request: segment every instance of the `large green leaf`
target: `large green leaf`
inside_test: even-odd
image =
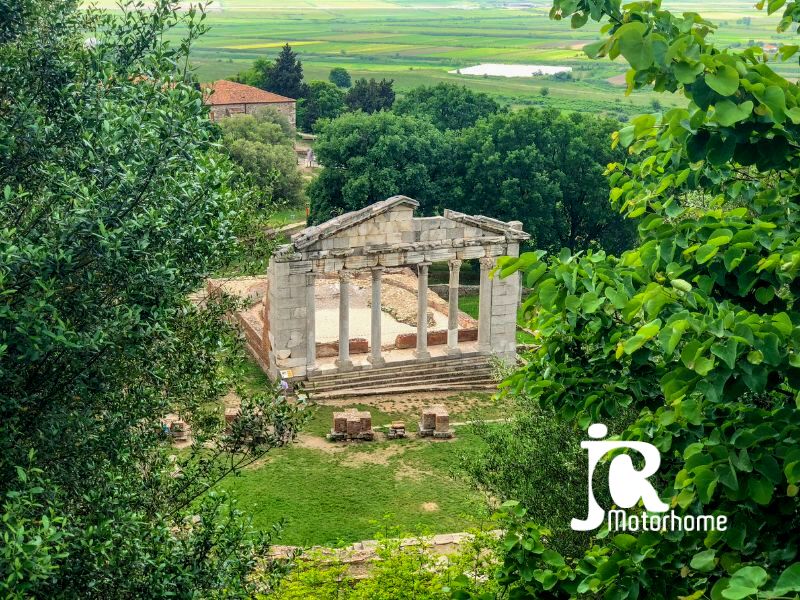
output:
[[[714,549],[709,549],[695,554],[690,562],[691,568],[703,572],[709,572],[716,566],[716,553]]]
[[[713,258],[719,252],[719,247],[715,245],[711,244],[707,244],[702,246],[697,250],[696,257],[698,264],[703,264],[707,262]]]
[[[783,571],[778,579],[775,587],[771,593],[772,597],[776,597],[784,595],[790,592],[800,592],[800,563],[794,563]]]
[[[752,477],[748,480],[747,489],[749,495],[757,504],[766,505],[771,501],[774,489],[774,485],[765,478],[759,477]]]
[[[734,368],[738,354],[738,342],[734,339],[729,339],[724,342],[719,342],[712,345],[710,349],[713,354],[723,360],[723,361],[730,369]]]
[[[739,86],[739,75],[736,69],[728,65],[720,65],[715,72],[707,73],[705,77],[706,84],[714,91],[723,96],[729,96],[735,93]]]
[[[749,117],[753,109],[753,102],[748,100],[740,104],[736,104],[729,100],[725,99],[715,104],[714,119],[723,126],[731,126]]]
[[[722,597],[731,600],[742,600],[758,593],[759,589],[764,585],[768,578],[766,571],[761,567],[757,566],[746,566],[736,571],[731,578],[726,589],[722,590]]]
[[[616,37],[618,41],[620,53],[629,63],[634,70],[645,70],[652,66],[654,59],[654,54],[652,40],[649,35],[646,35],[646,26],[640,22],[634,22],[623,25],[616,33]]]

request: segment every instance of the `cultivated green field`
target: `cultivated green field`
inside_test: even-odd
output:
[[[356,76],[393,78],[399,91],[420,85],[446,81],[462,83],[515,105],[534,104],[573,110],[630,113],[649,106],[655,96],[643,92],[624,98],[619,84],[625,68],[605,61],[589,61],[581,51],[583,45],[598,38],[596,26],[573,31],[566,22],[555,22],[548,18],[549,3],[537,0],[534,7],[514,10],[503,8],[505,1],[427,0],[303,0],[291,3],[277,0],[217,0],[209,9],[210,32],[199,42],[192,59],[199,77],[205,81],[228,77],[250,66],[258,57],[274,57],[283,43],[290,42],[303,60],[307,79],[324,79],[333,66],[344,66]],[[752,0],[712,0],[699,6],[687,0],[665,1],[665,7],[675,11],[702,10],[702,14],[721,26],[715,37],[725,45],[772,44],[796,40],[796,36],[775,33],[776,18],[754,8]],[[573,66],[575,81],[559,81],[545,77],[522,79],[464,76],[447,72],[483,62]],[[113,7],[113,0],[101,0],[100,6]],[[539,91],[547,86],[549,94],[544,98]],[[779,66],[784,72],[791,67]]]

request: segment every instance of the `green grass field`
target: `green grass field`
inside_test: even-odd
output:
[[[221,483],[239,501],[239,507],[252,517],[255,526],[266,531],[282,519],[285,525],[280,543],[292,545],[338,545],[371,538],[388,526],[405,534],[454,532],[468,529],[486,514],[486,499],[459,477],[456,471],[460,454],[477,449],[481,443],[470,431],[469,426],[458,426],[455,439],[443,442],[417,438],[413,433],[404,440],[387,440],[380,434],[374,443],[329,443],[325,438],[332,425],[332,413],[347,408],[370,409],[375,431],[395,420],[404,420],[410,432],[416,432],[421,406],[442,402],[448,406],[452,423],[503,418],[508,415],[508,400],[495,400],[489,393],[474,392],[440,396],[410,394],[369,400],[369,405],[357,402],[312,406],[312,416],[293,445],[270,452],[264,459]],[[256,389],[265,385],[265,376],[254,361],[248,361],[248,369],[241,380],[244,386]]]
[[[456,439],[448,441],[420,440],[413,435],[404,440],[388,441],[381,436],[373,443],[330,444],[324,437],[331,427],[333,411],[349,407],[371,410],[375,431],[394,420],[404,420],[410,431],[415,431],[420,407],[433,401],[429,398],[409,396],[379,399],[369,405],[354,403],[335,407],[327,405],[314,407],[314,415],[294,445],[271,452],[265,459],[222,483],[239,502],[240,507],[253,518],[256,527],[266,530],[282,519],[286,525],[280,542],[292,545],[337,545],[374,537],[383,527],[390,526],[408,534],[423,532],[439,533],[461,531],[473,526],[484,512],[486,499],[453,473],[459,454],[476,448],[481,442],[466,427],[458,427]],[[448,405],[453,423],[477,419],[496,419],[506,415],[506,405],[483,393],[464,394],[436,399]],[[264,376],[254,365],[246,384],[256,387]]]
[[[485,92],[513,105],[553,106],[559,109],[630,114],[648,109],[656,95],[645,91],[625,98],[617,79],[626,71],[621,63],[587,60],[580,48],[598,37],[596,25],[573,31],[568,23],[549,20],[547,2],[525,10],[503,9],[504,1],[410,0],[306,0],[292,4],[275,0],[217,0],[208,13],[211,31],[196,45],[192,60],[200,78],[207,81],[231,76],[249,67],[258,57],[274,57],[284,42],[290,42],[303,60],[307,80],[325,79],[331,67],[344,66],[356,77],[393,77],[400,92],[419,85],[444,81],[460,83]],[[664,6],[677,12],[698,10],[721,26],[715,37],[723,45],[770,44],[792,39],[788,36],[775,33],[776,17],[754,9],[750,0],[713,0],[700,6],[686,0],[666,2]],[[561,81],[546,77],[519,79],[464,76],[447,72],[482,62],[519,63],[573,66],[574,81]],[[669,105],[673,100],[659,94],[660,103]],[[779,70],[797,73],[797,69],[779,65]],[[101,0],[101,6],[114,6],[113,0]],[[545,98],[539,93],[544,86],[550,92]]]

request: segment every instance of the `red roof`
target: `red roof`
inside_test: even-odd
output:
[[[286,97],[243,84],[225,80],[220,80],[209,84],[205,84],[203,89],[210,89],[210,94],[206,98],[206,104],[213,105],[243,104],[260,103],[276,103],[295,102],[294,99]]]

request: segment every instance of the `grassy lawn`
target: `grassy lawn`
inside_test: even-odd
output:
[[[385,440],[380,428],[394,420],[405,420],[409,432],[416,432],[421,406],[443,403],[448,407],[452,423],[481,419],[498,419],[507,415],[507,402],[495,400],[490,394],[476,392],[437,397],[408,395],[374,399],[369,403],[342,403],[313,406],[313,415],[293,445],[271,452],[265,459],[222,483],[238,500],[242,509],[253,518],[255,526],[266,530],[283,518],[286,526],[280,543],[295,545],[335,545],[373,538],[383,527],[393,527],[410,534],[420,531],[439,533],[461,531],[471,526],[484,513],[485,499],[454,474],[459,454],[479,447],[480,443],[467,426],[458,426],[455,439],[447,441],[419,440],[413,433],[404,440]],[[330,443],[325,438],[332,425],[332,412],[353,408],[370,410],[378,439],[370,443]],[[257,390],[266,383],[265,375],[252,360],[242,379],[243,385]]]
[[[327,450],[297,445],[272,453],[265,462],[224,483],[239,501],[241,508],[254,519],[255,527],[267,530],[278,520],[284,520],[285,527],[280,543],[295,545],[335,545],[373,538],[383,526],[399,527],[403,532],[429,531],[433,533],[453,532],[467,529],[482,512],[483,498],[464,482],[450,477],[449,471],[457,462],[457,454],[480,443],[463,428],[455,441],[437,442],[413,439],[353,444],[341,450],[334,444]]]

